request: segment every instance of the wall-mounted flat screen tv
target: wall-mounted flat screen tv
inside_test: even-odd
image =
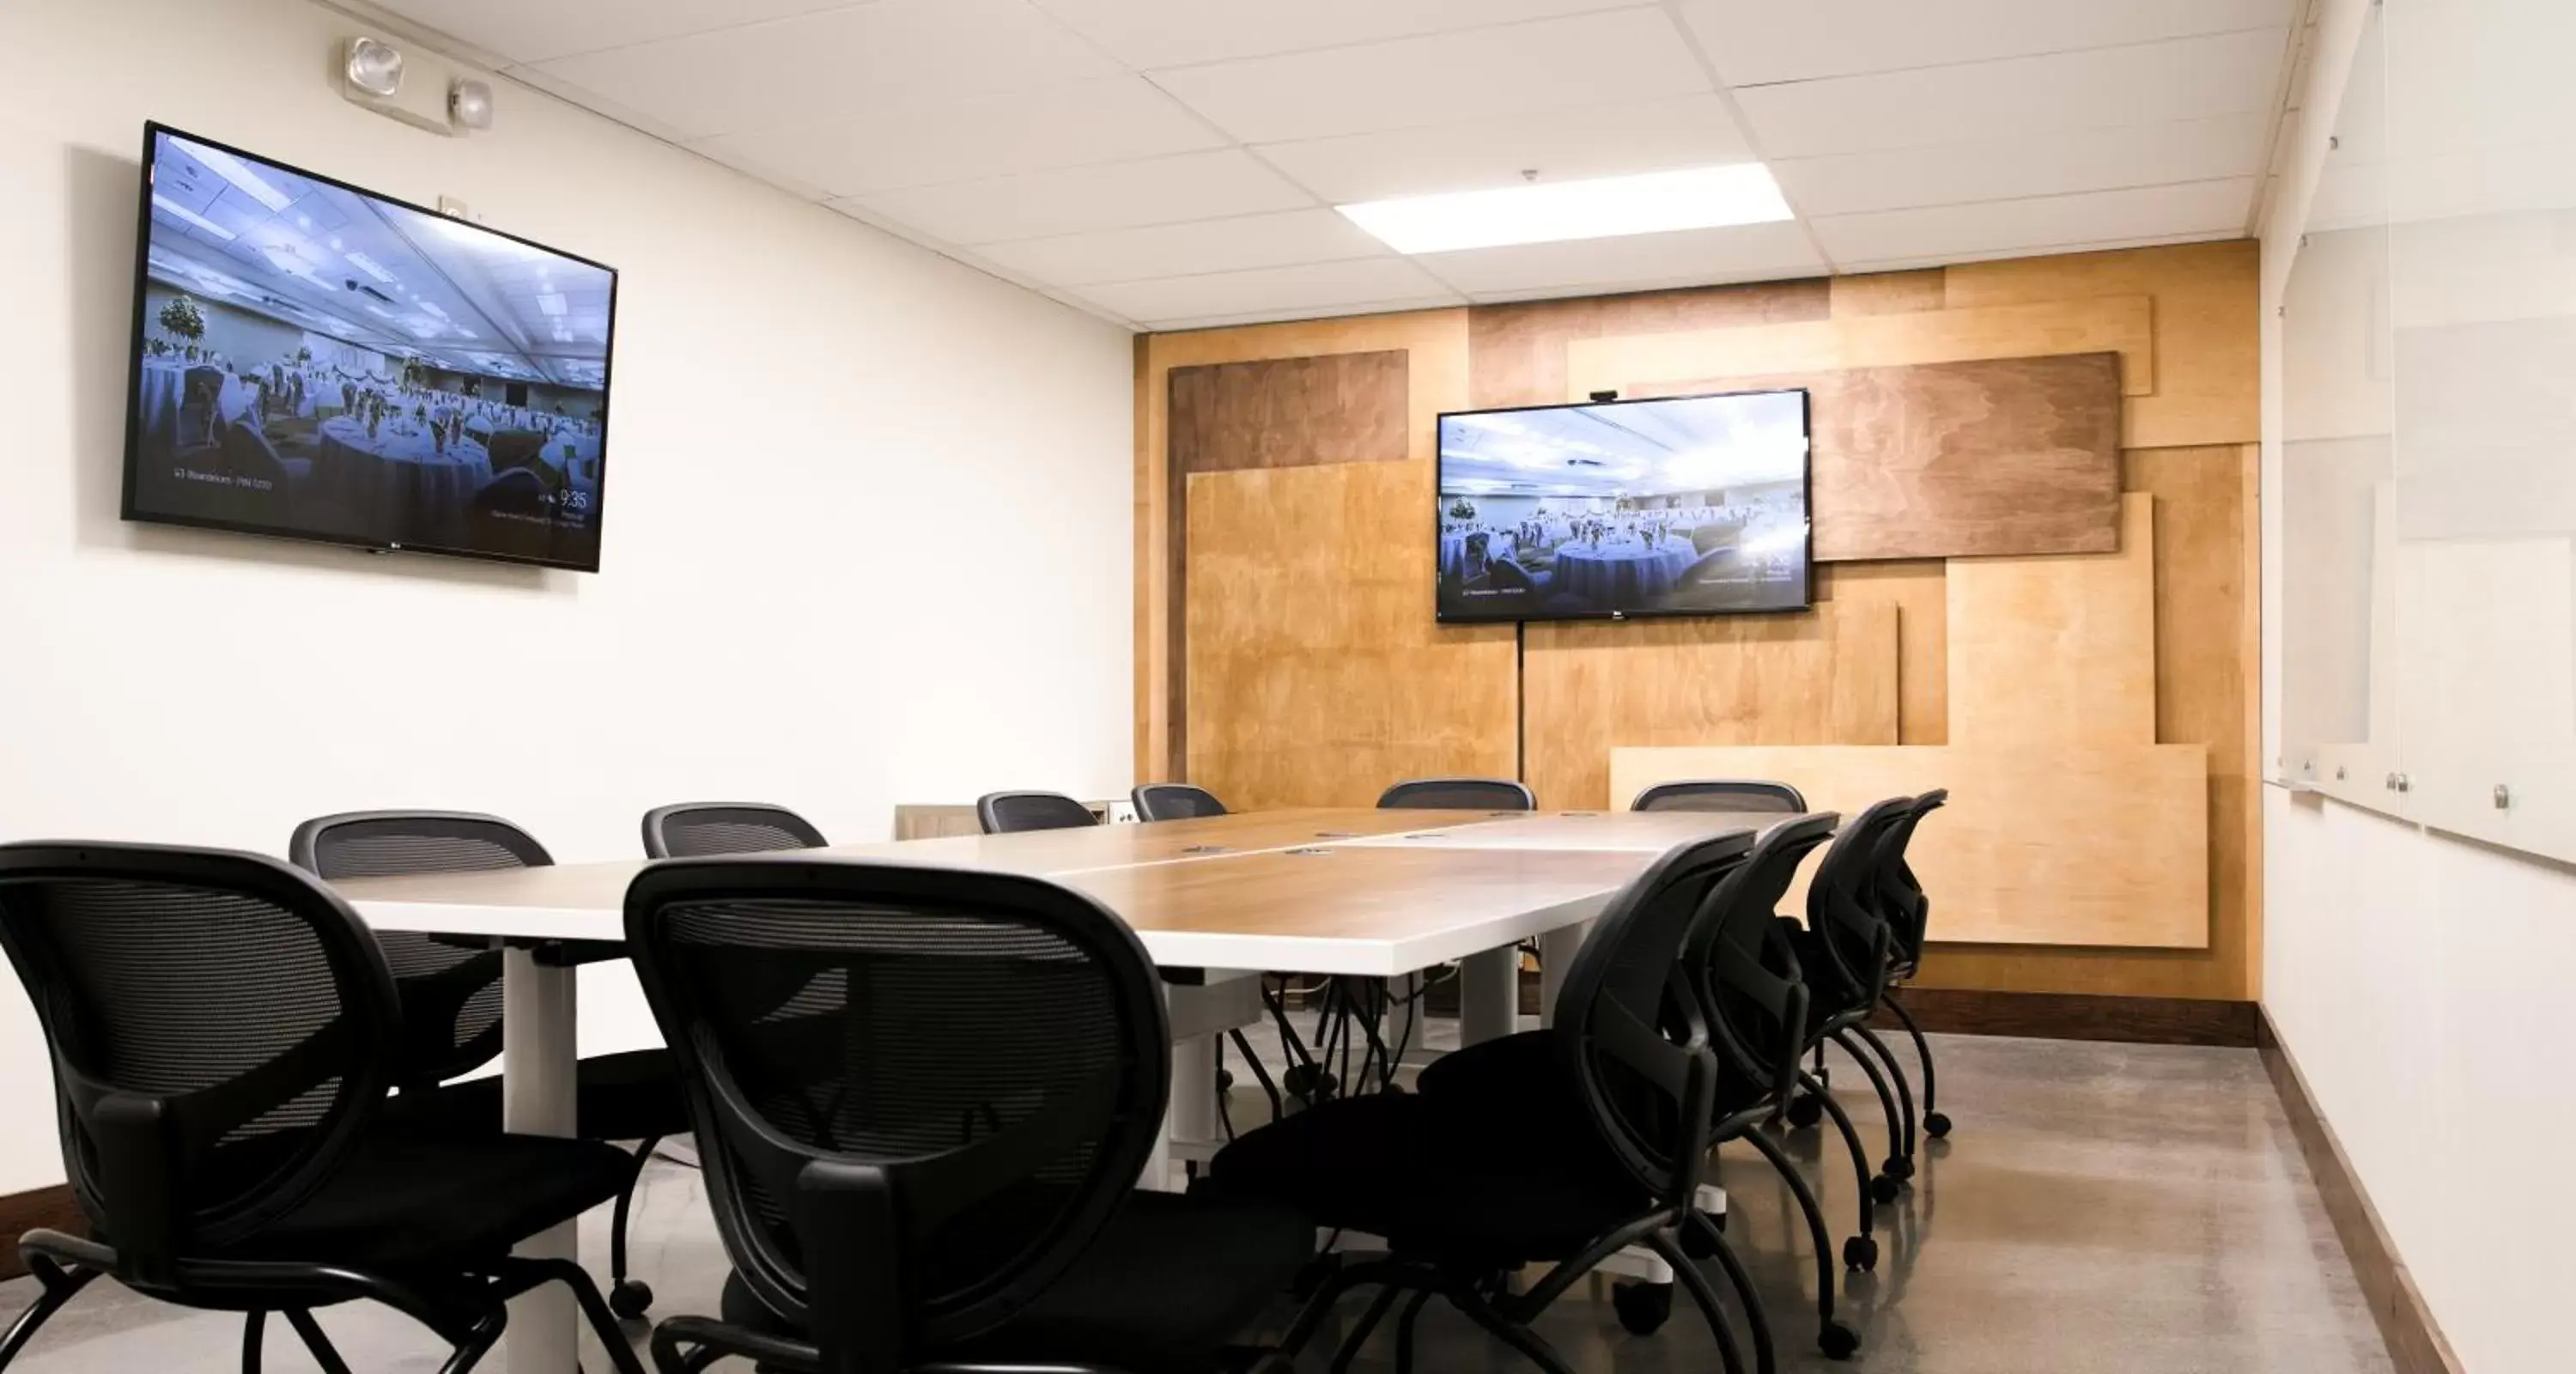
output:
[[[385,549],[408,549],[593,571],[599,568],[616,272],[600,264],[156,124],[147,125],[123,517]]]
[[[1801,610],[1811,603],[1808,395],[1799,389],[1443,414],[1439,419],[1436,536],[1438,620],[1451,622],[1605,618]]]

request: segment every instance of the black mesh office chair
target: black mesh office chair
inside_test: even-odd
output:
[[[347,1370],[310,1310],[355,1299],[382,1302],[427,1325],[453,1348],[444,1374],[469,1370],[502,1334],[507,1299],[547,1281],[569,1286],[619,1371],[642,1370],[590,1278],[571,1261],[512,1258],[511,1247],[616,1195],[630,1170],[620,1153],[599,1143],[493,1134],[468,1139],[404,1128],[388,1110],[387,1091],[401,1076],[407,1031],[394,977],[383,953],[345,902],[308,876],[262,856],[202,850],[62,842],[0,846],[0,943],[27,990],[51,1050],[66,1172],[95,1240],[39,1229],[20,1238],[19,1252],[40,1285],[36,1300],[0,1339],[0,1368],[8,1365],[67,1300],[102,1273],[145,1295],[192,1308],[245,1313],[244,1366],[256,1369],[267,1313],[282,1312],[325,1370]]]
[[[1263,1204],[1130,1191],[1163,1129],[1170,1039],[1155,971],[1132,931],[1085,896],[1032,877],[911,866],[705,859],[666,862],[639,874],[627,897],[628,940],[657,1020],[679,1054],[718,1230],[734,1266],[719,1318],[674,1317],[654,1333],[655,1362],[670,1374],[731,1354],[774,1370],[882,1374],[926,1367],[1214,1373],[1230,1343],[1313,1255],[1313,1233],[1295,1213]]]
[[[704,857],[825,847],[829,843],[818,829],[787,808],[758,803],[692,803],[663,806],[647,812],[642,819],[642,842],[648,858]]]
[[[453,1129],[496,1132],[501,1126],[501,1083],[496,1077],[448,1083],[498,1056],[502,1042],[502,952],[492,947],[466,947],[417,933],[380,932],[377,937],[395,976],[405,1015],[405,1050],[395,1111],[410,1121]],[[303,822],[289,839],[292,862],[330,881],[420,874],[495,871],[552,864],[551,856],[531,835],[499,817],[469,813],[380,811],[335,814]],[[675,1062],[664,1048],[584,1058],[579,1063],[576,1135],[595,1141],[639,1141],[617,1201],[611,1228],[612,1307],[620,1317],[641,1317],[652,1304],[651,1288],[629,1276],[627,1232],[635,1187],[660,1138],[686,1130]],[[614,943],[538,952],[543,956],[577,963],[623,956]]]
[[[1809,991],[1809,1048],[1819,1053],[1826,1042],[1838,1043],[1862,1069],[1880,1102],[1889,1134],[1889,1153],[1869,1187],[1873,1199],[1892,1202],[1914,1171],[1915,1123],[1910,1089],[1886,1046],[1864,1023],[1884,994],[1893,944],[1892,928],[1880,917],[1877,868],[1883,838],[1910,813],[1914,798],[1895,797],[1873,804],[1843,826],[1809,884],[1806,924],[1787,923],[1802,978]],[[1791,1121],[1811,1125],[1831,1100],[1821,1080],[1802,1078],[1808,1090],[1791,1109]]]
[[[1893,949],[1887,983],[1880,1002],[1898,1018],[1912,1040],[1922,1071],[1923,1132],[1937,1139],[1948,1136],[1953,1121],[1937,1108],[1937,1080],[1931,1048],[1919,1027],[1897,996],[1898,988],[1918,973],[1928,933],[1930,901],[1905,857],[1921,820],[1947,803],[1947,789],[1933,789],[1916,798],[1906,816],[1882,840],[1876,871],[1882,914],[1891,926]]]
[[[1808,808],[1802,795],[1794,786],[1779,782],[1755,780],[1693,780],[1656,784],[1639,793],[1632,802],[1632,811],[1777,812],[1787,814],[1804,813]]]
[[[1060,793],[1037,791],[1008,791],[985,794],[976,801],[978,822],[985,835],[1084,827],[1101,824],[1100,819],[1083,803]]]
[[[1536,809],[1535,796],[1525,784],[1514,780],[1470,778],[1428,778],[1402,781],[1383,791],[1376,805],[1380,809],[1441,809],[1507,811],[1528,811]]]
[[[1529,1324],[1600,1262],[1630,1245],[1647,1245],[1671,1264],[1711,1327],[1729,1372],[1745,1367],[1714,1290],[1673,1236],[1680,1230],[1720,1261],[1744,1303],[1759,1369],[1776,1367],[1766,1318],[1736,1257],[1696,1204],[1720,1074],[1698,996],[1683,977],[1684,942],[1718,883],[1744,861],[1751,839],[1740,832],[1675,848],[1610,901],[1566,975],[1555,1027],[1494,1043],[1517,1072],[1471,1075],[1499,1091],[1426,1084],[1419,1094],[1342,1098],[1248,1134],[1215,1157],[1207,1187],[1221,1195],[1264,1197],[1296,1205],[1317,1223],[1386,1237],[1388,1258],[1344,1266],[1324,1291],[1382,1290],[1345,1342],[1339,1369],[1404,1293],[1411,1293],[1398,1323],[1398,1369],[1410,1369],[1413,1326],[1427,1299],[1437,1295],[1550,1374],[1569,1368]],[[1503,1281],[1512,1269],[1541,1262],[1555,1266],[1522,1294]]]
[[[1131,793],[1131,801],[1140,819],[1147,822],[1191,819],[1227,815],[1229,810],[1212,792],[1192,785],[1179,783],[1154,783],[1137,786]]]

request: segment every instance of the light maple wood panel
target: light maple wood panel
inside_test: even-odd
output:
[[[1944,744],[1948,737],[1946,563],[1944,559],[1842,563],[1818,566],[1817,601],[1886,604],[1898,611],[1900,712],[1898,744]]]
[[[1828,284],[1822,279],[1591,297],[1474,307],[1470,313],[1474,408],[1553,404],[1567,399],[1566,346],[1571,340],[1819,320],[1830,314]]]
[[[1681,395],[1731,390],[1804,388],[1810,393],[1814,557],[1819,563],[1997,554],[2102,552],[2119,547],[2120,407],[2118,355],[2101,353],[1688,380],[1647,385],[1631,395]]]
[[[1945,302],[1952,309],[2147,296],[2153,298],[2154,344],[2158,364],[2153,386],[2142,392],[2132,385],[2124,444],[2132,449],[2254,442],[2260,440],[2258,244],[2244,240],[1965,264],[1945,270]]]
[[[1811,322],[1574,340],[1567,344],[1565,400],[1579,401],[1597,390],[1633,391],[1668,381],[2101,352],[2121,354],[2123,394],[2134,397],[2153,395],[2156,385],[2152,300],[2142,293],[1973,308],[1852,316]]]
[[[1613,746],[1819,743],[1896,744],[1900,732],[1898,614],[1893,604],[1863,600],[1820,604],[1812,614],[1606,623],[1531,624],[1524,649],[1524,775],[1545,807],[1597,808],[1609,805],[1608,762]]]
[[[1953,559],[1946,575],[1950,704],[1949,741],[1954,744],[2131,745],[2157,739],[2156,538],[2154,497],[2135,492],[2124,498],[2122,546],[2117,554]]]
[[[1936,310],[1946,307],[1946,292],[1943,269],[1922,270],[1835,277],[1830,279],[1831,314],[1837,317],[1845,317]]]
[[[1409,457],[1407,355],[1402,349],[1176,367],[1170,373],[1168,411],[1171,463],[1184,472],[1368,461],[1401,461]]]
[[[1965,746],[1619,749],[1612,756],[1612,797],[1622,803],[1653,783],[1697,777],[1757,777],[1784,780],[1800,788],[1812,807],[1850,815],[1885,797],[1946,787],[1949,806],[1924,821],[1907,853],[1933,904],[1932,938],[1952,942],[2202,949],[2209,943],[2205,751],[2198,746],[2141,744],[2074,749]],[[1782,908],[1799,910],[1802,887]]]

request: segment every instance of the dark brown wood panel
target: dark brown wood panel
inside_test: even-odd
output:
[[[2109,553],[2119,549],[2122,403],[2119,355],[2095,353],[1867,368],[1658,384],[1657,395],[1803,386],[1811,392],[1815,559],[1822,562],[1994,555]]]
[[[2254,1046],[2259,1009],[2251,1002],[2176,998],[2013,992],[1908,987],[1897,994],[1907,1010],[1927,1032],[2020,1036],[2074,1040],[2237,1047]],[[1872,1021],[1882,1032],[1902,1025],[1883,1011]]]
[[[1190,473],[1360,462],[1395,462],[1408,458],[1408,352],[1385,350],[1176,367],[1169,374],[1169,422],[1171,465],[1176,481]]]
[[[2376,1323],[2396,1374],[2462,1374],[2463,1366],[2445,1338],[2332,1129],[2310,1095],[2302,1075],[2268,1017],[2257,1008],[2257,1041],[2266,1069]]]
[[[56,1185],[0,1197],[0,1281],[18,1277],[26,1272],[17,1250],[16,1239],[30,1229],[45,1228],[76,1234],[87,1234],[87,1221],[67,1185]]]
[[[1825,278],[1713,288],[1652,292],[1476,307],[1469,312],[1473,405],[1484,408],[1563,403],[1566,399],[1566,342],[1575,339],[1822,320],[1831,314],[1830,289]]]

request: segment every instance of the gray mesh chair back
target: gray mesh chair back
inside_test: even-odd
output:
[[[1685,963],[1706,1007],[1715,1045],[1736,1072],[1766,1088],[1766,1096],[1782,1101],[1794,1086],[1799,1060],[1806,1047],[1808,996],[1795,958],[1779,925],[1777,907],[1807,856],[1830,839],[1840,818],[1828,812],[1780,823],[1763,832],[1746,861],[1723,881],[1690,937]]]
[[[52,1052],[67,1177],[97,1233],[116,1248],[121,1280],[148,1290],[174,1283],[179,1258],[236,1246],[309,1199],[391,1086],[402,1019],[391,974],[371,935],[339,898],[308,876],[266,857],[209,850],[50,842],[0,846],[0,944],[25,986]]]
[[[1007,791],[987,794],[977,800],[976,811],[983,834],[997,834],[1085,827],[1101,823],[1086,804],[1063,794],[1039,791]]]
[[[825,847],[828,842],[818,829],[787,808],[755,803],[691,803],[658,807],[644,814],[641,841],[649,858],[704,857]]]
[[[1891,926],[1897,974],[1909,975],[1918,969],[1928,934],[1929,901],[1907,858],[1911,841],[1922,819],[1946,804],[1947,789],[1934,789],[1915,798],[1904,816],[1883,836],[1875,874],[1881,913]]]
[[[1638,794],[1632,803],[1633,811],[1776,812],[1795,815],[1808,809],[1802,794],[1793,786],[1780,782],[1757,780],[1711,780],[1674,781],[1651,786]]]
[[[289,855],[294,863],[328,881],[423,874],[492,871],[550,865],[552,857],[532,836],[498,817],[470,813],[379,811],[344,813],[307,820],[290,836]],[[387,931],[375,936],[397,981],[407,1026],[400,1087],[429,1087],[482,1066],[500,1053],[502,1036],[502,953],[493,949],[458,947],[418,933]]]
[[[720,1235],[741,1280],[771,1311],[816,1335],[828,1369],[904,1369],[906,1352],[975,1335],[1020,1309],[1071,1264],[1135,1183],[1160,1133],[1169,1076],[1168,1030],[1153,966],[1129,928],[1085,896],[1036,878],[982,872],[827,861],[691,859],[655,865],[637,876],[626,901],[628,944],[661,1029],[678,1053]],[[834,1346],[875,1357],[836,1363]]]
[[[1915,798],[1899,796],[1874,803],[1844,825],[1822,859],[1808,889],[1807,928],[1826,957],[1826,967],[1805,966],[1802,971],[1814,1003],[1831,1012],[1862,1012],[1877,1003],[1885,987],[1894,946],[1892,927],[1881,915],[1877,871],[1883,838],[1909,814]]]
[[[1149,822],[1220,816],[1228,814],[1227,808],[1214,794],[1193,785],[1176,783],[1143,784],[1133,789],[1131,799],[1140,819]]]
[[[1535,810],[1535,796],[1527,786],[1515,780],[1468,778],[1411,779],[1388,788],[1376,802],[1379,809],[1427,809],[1513,811]]]

